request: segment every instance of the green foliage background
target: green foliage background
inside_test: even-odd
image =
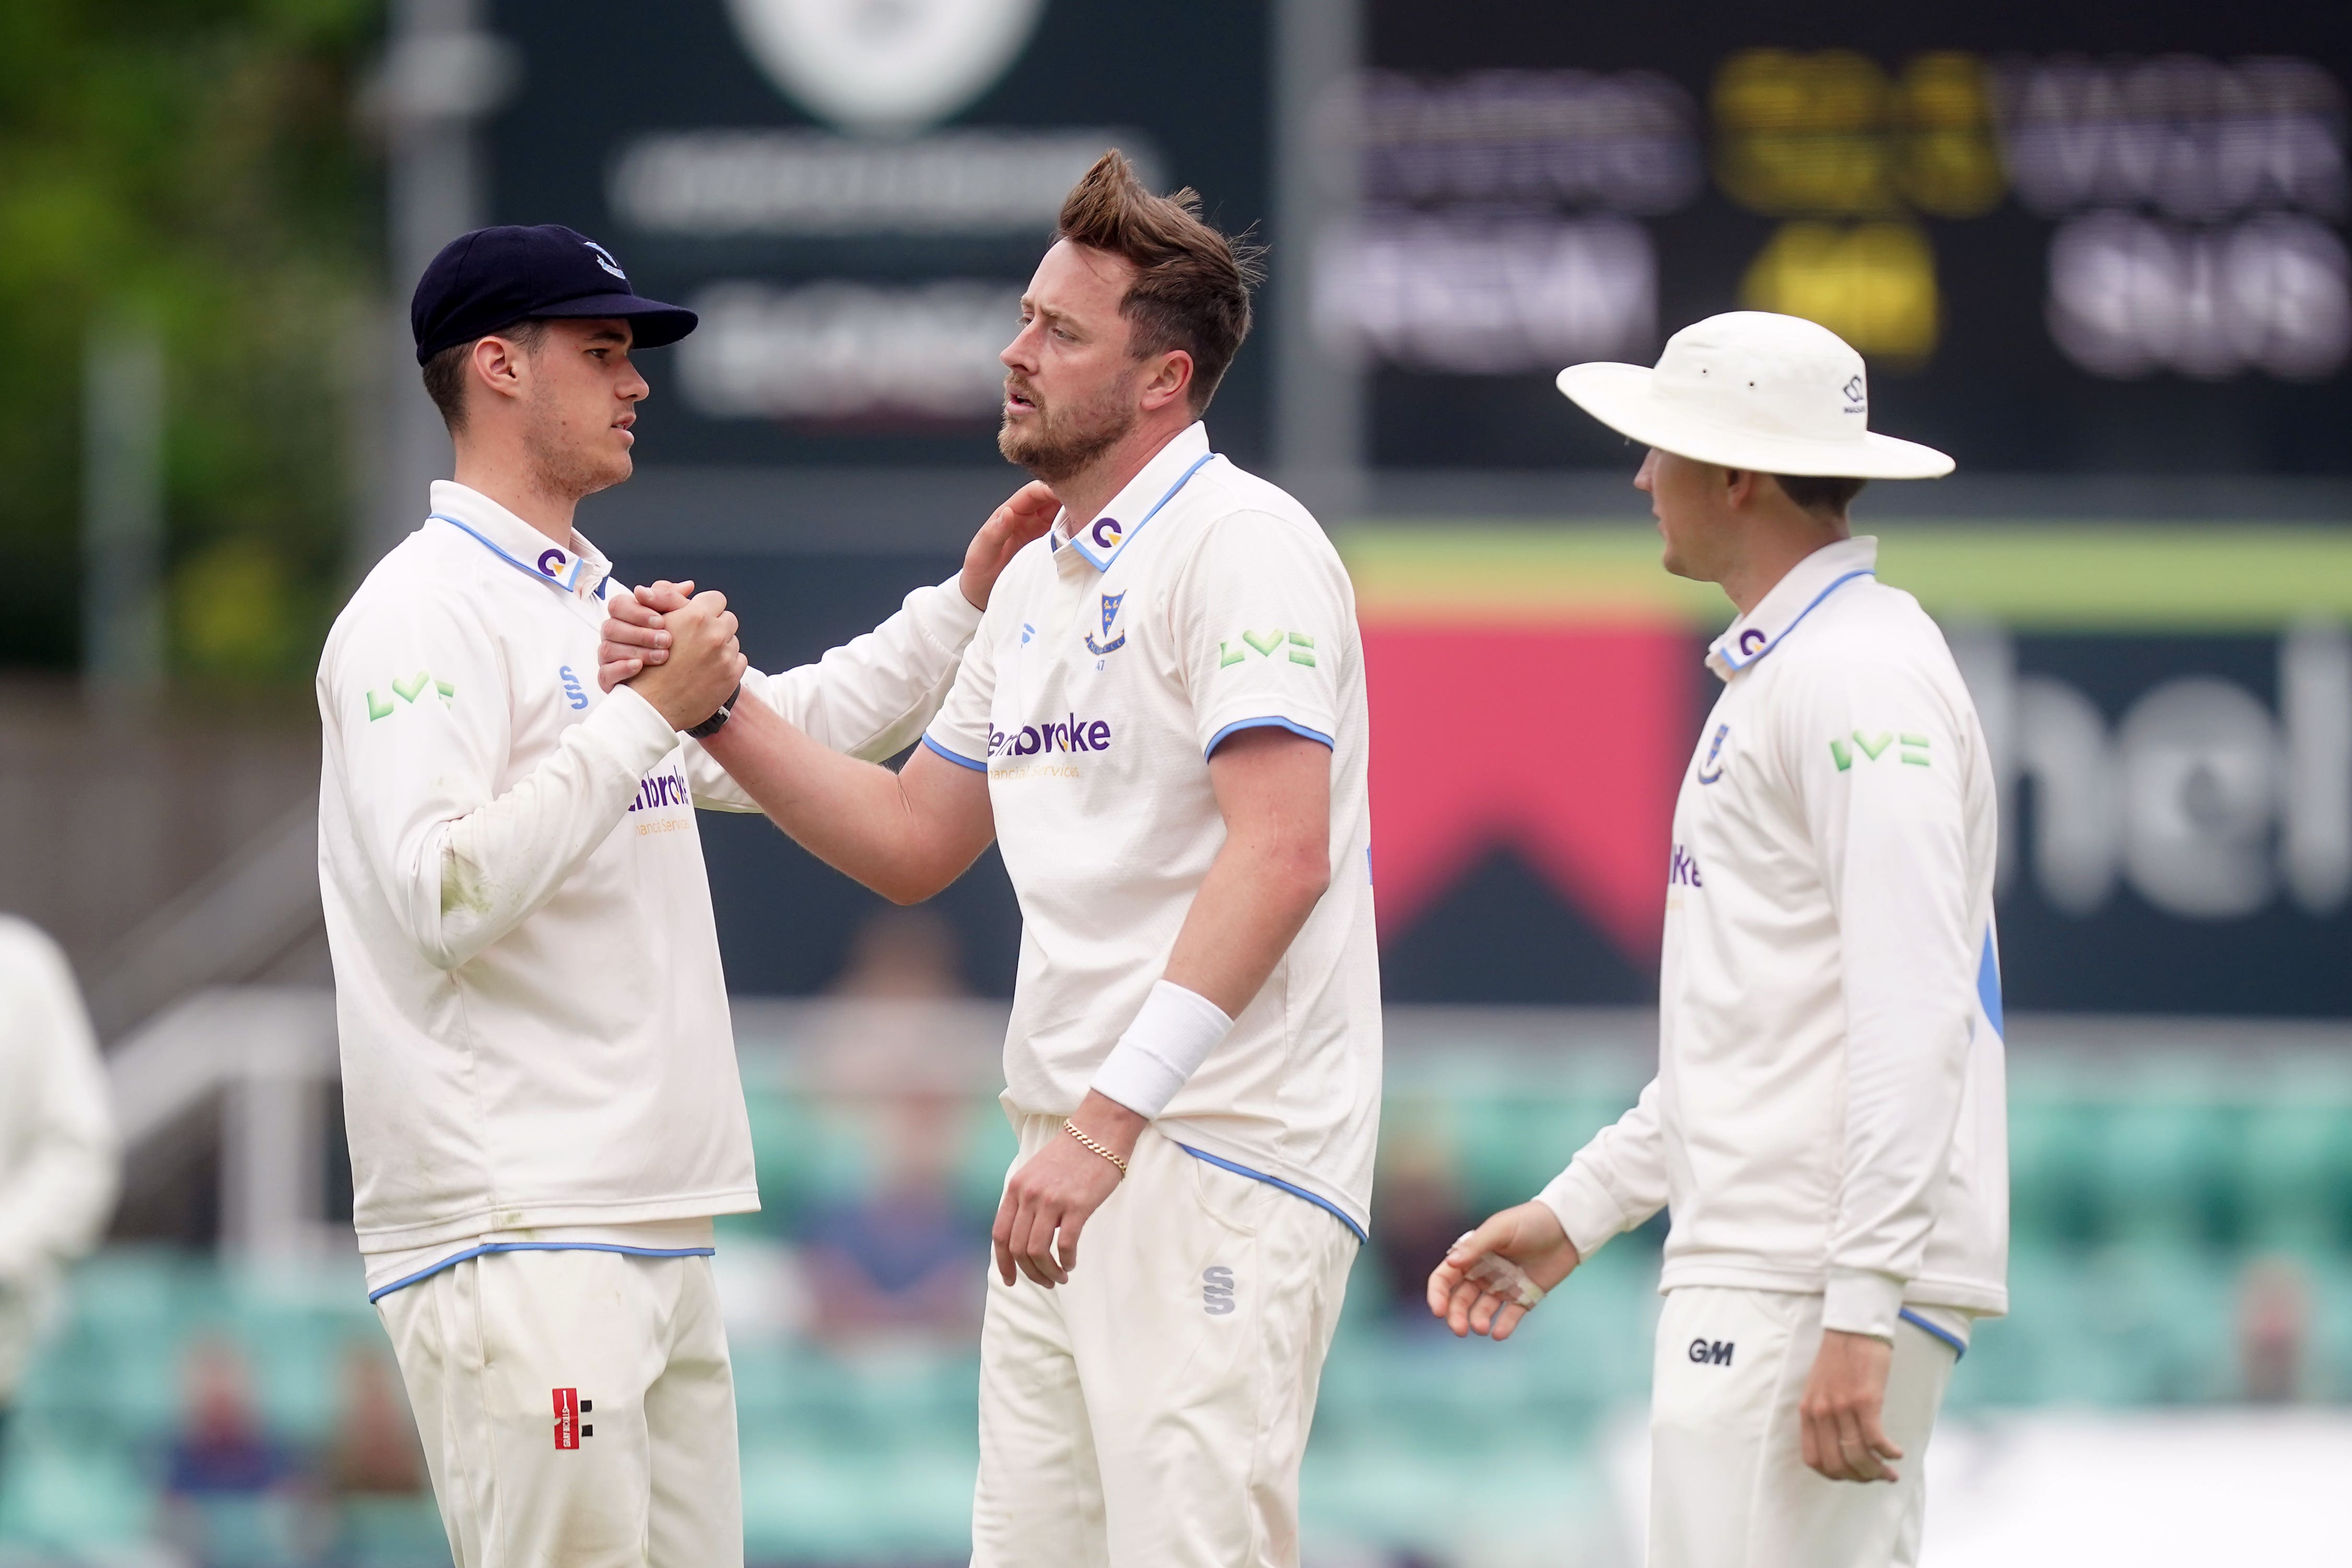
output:
[[[363,69],[381,39],[381,0],[0,0],[0,319],[7,322],[8,374],[0,378],[0,579],[12,586],[13,613],[0,619],[0,664],[68,668],[79,662],[81,360],[86,331],[102,315],[144,317],[160,330],[167,361],[166,496],[171,655],[175,675],[268,682],[306,677],[337,597],[355,509],[352,436],[374,349],[382,257],[379,159],[355,109]]]

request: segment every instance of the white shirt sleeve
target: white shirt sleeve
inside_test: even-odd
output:
[[[1265,513],[1239,512],[1214,520],[1177,578],[1169,608],[1176,647],[1192,701],[1198,742],[1204,755],[1236,730],[1273,724],[1331,746],[1339,730],[1343,661],[1357,656],[1346,633],[1352,624],[1352,588],[1335,552],[1297,521]]]
[[[1654,1079],[1643,1091],[1637,1102],[1619,1121],[1597,1134],[1575,1155],[1570,1166],[1543,1189],[1538,1199],[1552,1209],[1581,1259],[1617,1235],[1643,1224],[1667,1204],[1668,1189],[1663,1133],[1657,1105],[1657,1085]]]
[[[26,921],[0,920],[0,1081],[23,1100],[0,1113],[0,1126],[12,1126],[23,1138],[16,1147],[0,1147],[0,1288],[16,1287],[89,1250],[101,1234],[117,1194],[118,1163],[107,1081],[83,1002],[65,955],[50,939]]]
[[[942,584],[918,588],[908,595],[900,610],[876,628],[826,652],[817,661],[774,675],[751,670],[743,679],[743,698],[763,702],[822,746],[870,761],[882,762],[916,741],[946,698],[982,612],[966,599],[956,578]],[[686,744],[688,775],[697,806],[747,813],[761,809],[697,742]]]
[[[1892,1339],[1906,1287],[1921,1268],[1958,1121],[1975,1007],[1976,933],[1970,932],[1964,796],[1969,729],[1927,672],[1897,657],[1811,666],[1776,710],[1776,744],[1800,797],[1840,934],[1846,1031],[1846,1085],[1842,1184],[1829,1241],[1825,1327]]]
[[[950,762],[984,773],[992,755],[992,710],[997,645],[1004,630],[1001,617],[1015,617],[1014,596],[1006,591],[1013,573],[1025,568],[1018,559],[1001,578],[988,615],[965,650],[942,706],[923,732],[923,744]]]
[[[340,775],[356,835],[399,923],[431,964],[454,969],[501,938],[550,898],[623,819],[643,776],[678,747],[678,735],[650,703],[625,687],[605,695],[537,767],[501,794],[496,788],[510,751],[510,709],[501,660],[488,630],[459,600],[413,594],[370,604],[341,628],[320,679],[325,744],[341,750]]]

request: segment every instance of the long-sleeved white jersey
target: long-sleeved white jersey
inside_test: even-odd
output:
[[[432,489],[434,516],[373,570],[331,629],[316,684],[323,731],[320,872],[334,966],[357,1230],[375,1295],[477,1247],[653,1241],[672,1251],[695,1242],[691,1223],[759,1206],[751,1152],[695,808],[757,809],[724,773],[628,687],[600,692],[595,665],[610,567],[583,539],[566,551],[478,492],[445,481]],[[952,584],[919,589],[880,628],[784,675],[748,674],[744,698],[763,700],[824,745],[878,760],[915,741],[946,693],[980,614]]]
[[[1682,784],[1675,819],[1663,960],[1659,1072],[1632,1111],[1594,1138],[1543,1194],[1582,1254],[1669,1207],[1662,1287],[1728,1286],[1823,1294],[1826,1328],[1890,1338],[1907,1303],[1938,1321],[2005,1312],[2008,1195],[2001,1015],[1992,906],[1997,825],[1993,776],[1975,709],[1939,631],[1910,595],[1876,582],[1874,539],[1833,543],[1803,561],[1712,646],[1707,664],[1725,683]]]
[[[52,1305],[62,1267],[94,1246],[110,1215],[117,1189],[117,1147],[106,1078],[82,999],[64,953],[43,931],[19,918],[0,916],[0,1405],[16,1386],[35,1337]]]

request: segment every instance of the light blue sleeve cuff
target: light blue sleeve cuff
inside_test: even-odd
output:
[[[1254,728],[1273,727],[1281,729],[1336,750],[1333,736],[1277,715],[1269,715],[1241,720],[1225,725],[1213,735],[1204,748],[1204,757],[1213,756],[1219,745],[1234,733]]]
[[[927,731],[922,737],[922,745],[949,762],[963,768],[986,773],[988,765],[983,762],[965,757],[940,744]]]

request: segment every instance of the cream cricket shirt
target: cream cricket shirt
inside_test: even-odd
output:
[[[1972,702],[1938,630],[1910,595],[1876,582],[1874,539],[1835,543],[1807,558],[1713,646],[1707,664],[1725,683],[1685,776],[1675,819],[1663,960],[1659,1072],[1633,1111],[1595,1138],[1544,1194],[1582,1253],[1670,1206],[1662,1289],[1705,1285],[1823,1293],[1826,1327],[1888,1338],[1904,1311],[1958,1342],[1968,1315],[2006,1310],[2007,1181],[2001,1010],[1991,907],[1997,828],[1993,777]]]
[[[1367,1225],[1381,1082],[1381,1017],[1369,858],[1367,696],[1351,583],[1316,521],[1287,494],[1211,453],[1204,426],[1195,423],[1162,450],[1091,524],[1071,538],[1057,531],[1026,548],[1004,574],[927,744],[950,761],[987,773],[998,841],[1024,913],[1023,943],[1005,1057],[1007,1108],[1016,1114],[1069,1115],[1159,978],[1198,888],[1226,837],[1206,762],[1219,742],[1241,729],[1275,724],[1331,746],[1330,886],[1265,987],[1154,1125],[1194,1152],[1288,1187],[1332,1210],[1360,1235]]]
[[[119,1153],[107,1073],[69,961],[55,942],[29,921],[0,914],[0,1408],[5,1408],[16,1390],[42,1331],[59,1304],[66,1268],[94,1247],[106,1228],[118,1188]]]
[[[581,539],[567,552],[478,492],[446,481],[433,487],[434,516],[372,571],[331,629],[317,680],[324,750],[320,810],[321,891],[334,965],[357,1228],[373,1296],[481,1249],[593,1246],[664,1252],[708,1249],[710,1216],[758,1207],[751,1143],[694,806],[751,810],[740,789],[632,689],[598,690],[596,658],[610,565]],[[954,584],[919,590],[879,629],[783,676],[747,675],[744,689],[825,745],[877,759],[911,743],[945,693],[978,616]]]

